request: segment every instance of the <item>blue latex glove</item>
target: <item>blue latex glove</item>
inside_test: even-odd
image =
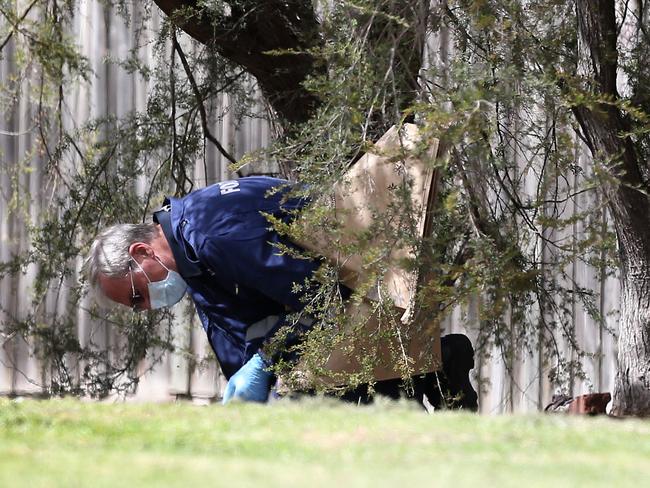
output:
[[[269,366],[257,352],[254,356],[231,377],[226,387],[223,398],[222,403],[226,404],[234,398],[245,401],[266,402],[267,400],[273,374],[265,369]]]

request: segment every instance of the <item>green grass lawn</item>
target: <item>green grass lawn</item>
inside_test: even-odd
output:
[[[72,400],[28,401],[18,402],[0,398],[0,487],[191,487],[336,487],[355,486],[404,488],[438,486],[516,487],[547,486],[650,486],[650,422],[550,415],[492,417],[444,412],[429,415],[403,404],[385,403],[371,407],[355,407],[327,401],[277,402],[267,406],[239,404],[202,407],[185,404],[142,405],[85,403]]]

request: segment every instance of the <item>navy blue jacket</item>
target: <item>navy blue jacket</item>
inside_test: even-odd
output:
[[[291,220],[307,201],[295,198],[288,199],[283,195],[289,187],[288,181],[267,177],[249,177],[236,180],[221,182],[196,191],[182,198],[169,198],[163,211],[156,212],[153,219],[160,223],[174,255],[178,271],[187,283],[199,316],[225,376],[229,378],[257,351],[263,342],[278,329],[286,313],[301,310],[304,306],[300,296],[294,292],[294,283],[302,284],[307,282],[319,264],[315,261],[282,254],[274,244],[292,245],[275,231],[264,214],[270,214],[285,221]],[[253,329],[262,331],[262,336],[250,333]],[[268,327],[269,317],[273,317],[273,327]],[[274,187],[282,190],[273,192]]]

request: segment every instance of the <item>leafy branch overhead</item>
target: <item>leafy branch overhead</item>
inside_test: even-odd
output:
[[[80,5],[42,0],[17,8],[8,2],[0,4],[2,57],[16,61],[2,88],[2,102],[8,114],[27,96],[37,108],[30,118],[36,137],[17,159],[3,154],[2,169],[11,188],[5,190],[16,228],[29,229],[32,246],[0,267],[7,276],[37,268],[38,319],[23,320],[25,336],[38,335],[38,324],[73,328],[75,321],[57,319],[74,315],[83,296],[79,287],[51,317],[47,294],[74,280],[75,260],[99,226],[119,221],[144,221],[163,194],[181,195],[215,180],[221,174],[215,160],[227,160],[241,175],[267,171],[270,163],[286,176],[304,181],[315,195],[324,195],[391,125],[416,121],[425,140],[440,139],[443,156],[434,163],[442,176],[431,241],[412,243],[432,265],[420,295],[442,319],[456,307],[475,307],[476,346],[480,351],[498,350],[508,365],[527,351],[541,350],[540,365],[559,389],[571,388],[586,373],[580,364],[590,355],[578,343],[574,317],[582,310],[605,332],[610,327],[600,288],[581,281],[583,273],[601,282],[615,275],[621,279],[619,364],[615,402],[620,412],[650,413],[650,285],[646,277],[650,274],[650,130],[649,3],[600,0],[507,2],[499,0],[431,2],[422,0],[300,1],[153,1],[165,15],[157,33],[149,30],[152,3],[104,2],[110,22],[127,21],[137,41],[121,58],[92,64],[70,37]],[[120,69],[147,83],[147,103],[121,114],[108,96],[102,113],[90,120],[70,121],[73,83],[92,84]],[[215,127],[233,113],[237,122],[247,117],[266,118],[278,137],[266,148],[242,155],[223,142]],[[31,220],[23,196],[35,167],[42,169],[43,185],[51,201]],[[314,352],[329,339],[330,328],[311,338]],[[314,302],[316,312],[338,302],[321,289],[321,306]],[[384,250],[374,248],[365,261],[380,266]],[[49,347],[64,369],[65,347]],[[331,287],[335,274],[324,271],[317,279]],[[150,46],[155,62],[143,58],[141,46]],[[227,92],[231,104],[226,110],[219,100]],[[260,92],[269,112],[259,111]],[[27,93],[22,79],[33,80]]]
[[[311,1],[271,1],[265,2],[238,2],[156,1],[157,5],[182,29],[199,42],[215,50],[222,56],[239,65],[256,78],[265,97],[285,123],[298,123],[306,121],[317,104],[317,98],[302,85],[306,77],[321,69],[311,51],[321,45],[319,26]]]

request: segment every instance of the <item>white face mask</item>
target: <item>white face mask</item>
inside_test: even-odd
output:
[[[152,282],[138,262],[134,260],[136,264],[145,275],[148,281],[148,287],[150,306],[151,309],[158,309],[166,307],[171,307],[180,301],[186,292],[187,285],[180,275],[176,272],[166,267],[158,257],[154,257],[168,272],[166,278],[160,281]]]

